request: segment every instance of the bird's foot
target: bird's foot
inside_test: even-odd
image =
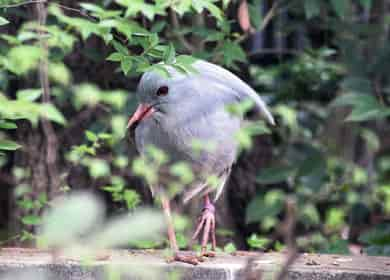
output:
[[[215,227],[215,208],[213,204],[207,201],[203,209],[196,228],[195,232],[192,237],[192,240],[196,240],[199,236],[203,230],[201,245],[201,256],[212,257],[216,256],[214,252],[206,252],[208,242],[211,236],[211,245],[212,251],[215,251],[216,246]]]
[[[201,253],[202,258],[203,257],[206,257],[211,258],[216,257],[216,253],[213,251],[205,251]]]
[[[174,254],[174,256],[168,259],[168,263],[174,262],[176,261],[194,265],[198,265],[200,261],[201,263],[203,260],[202,258],[192,254],[187,254],[178,252]]]

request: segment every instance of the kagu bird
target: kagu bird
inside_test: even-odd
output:
[[[191,65],[196,69],[195,73],[183,74],[168,66],[169,75],[168,79],[155,72],[147,72],[143,74],[137,89],[137,95],[140,103],[136,111],[129,120],[128,128],[135,131],[135,140],[138,151],[142,154],[146,154],[146,147],[152,145],[164,151],[169,157],[171,162],[184,161],[190,164],[196,174],[201,174],[195,181],[184,188],[184,202],[201,194],[204,198],[204,207],[193,237],[195,240],[202,231],[201,256],[207,256],[206,248],[210,235],[213,251],[216,245],[215,232],[215,208],[213,204],[218,198],[222,191],[237,155],[238,147],[235,136],[243,124],[242,116],[234,115],[226,110],[227,106],[249,99],[253,101],[261,114],[270,124],[274,124],[273,117],[262,100],[254,90],[232,73],[214,64],[199,60]],[[172,221],[169,199],[163,185],[150,186],[154,192],[161,197],[162,206],[167,220],[168,236],[171,248],[174,253],[174,260],[195,264],[199,262],[197,257],[181,253],[178,248]],[[200,152],[193,149],[193,140],[214,144],[212,149],[204,149]],[[205,176],[212,176],[219,178],[217,188],[209,186]],[[210,201],[209,194],[215,190],[214,200]]]

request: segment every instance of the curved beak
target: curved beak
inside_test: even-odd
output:
[[[137,108],[133,115],[130,118],[127,125],[127,129],[134,130],[141,121],[146,118],[153,114],[154,110],[155,111],[151,105],[145,104],[140,104]]]

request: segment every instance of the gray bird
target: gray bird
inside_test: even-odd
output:
[[[235,75],[219,66],[198,59],[192,66],[196,69],[196,73],[184,74],[171,67],[167,68],[170,74],[169,79],[153,71],[144,73],[139,83],[137,90],[139,105],[135,112],[129,120],[128,128],[135,131],[135,139],[137,150],[144,156],[147,146],[154,146],[164,151],[169,157],[172,162],[186,162],[190,164],[196,174],[196,180],[183,190],[184,202],[202,194],[204,198],[204,207],[192,239],[196,239],[203,229],[201,245],[201,256],[212,256],[205,250],[210,237],[213,252],[216,246],[215,231],[215,208],[213,204],[220,196],[238,152],[238,144],[235,136],[244,123],[242,117],[227,111],[225,107],[249,99],[253,101],[264,119],[273,125],[274,120],[266,105],[257,93]],[[188,263],[197,264],[198,258],[180,253],[177,244],[171,216],[170,203],[163,185],[151,186],[153,192],[161,197],[162,206],[167,220],[168,236],[171,248],[174,254],[174,260]],[[219,179],[217,188],[208,185],[206,177],[211,175]],[[205,143],[205,147],[210,146],[199,151],[194,150],[194,141]],[[216,191],[212,202],[209,197],[209,193]]]

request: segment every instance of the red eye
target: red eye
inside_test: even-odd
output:
[[[167,86],[163,86],[159,87],[159,88],[156,93],[158,97],[159,96],[164,96],[168,94],[168,90],[169,91]]]

